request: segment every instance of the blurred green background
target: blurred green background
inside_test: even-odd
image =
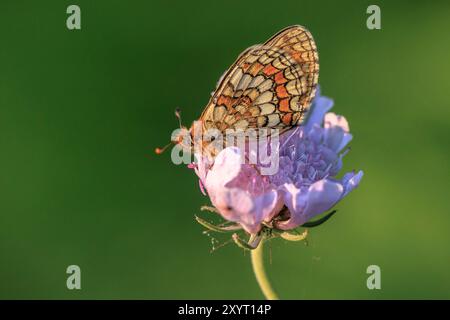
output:
[[[252,274],[249,255],[230,243],[210,254],[211,243],[193,217],[208,200],[199,191],[196,177],[189,169],[171,164],[170,153],[155,157],[153,149],[166,143],[177,124],[172,110],[180,105],[186,125],[199,116],[221,74],[247,46],[262,42],[287,25],[300,24],[307,26],[316,38],[321,62],[320,80],[323,94],[335,99],[334,112],[347,116],[354,136],[351,152],[345,157],[345,169],[362,169],[366,173],[360,187],[337,206],[338,214],[322,227],[310,231],[309,246],[277,240],[271,241],[271,264],[267,263],[268,275],[282,298],[293,299],[333,298],[348,299],[450,298],[450,207],[449,203],[450,117],[449,98],[450,4],[443,1],[239,1],[26,1],[13,0],[0,2],[0,298],[99,299],[176,299],[263,298]],[[71,3],[81,7],[82,30],[72,32],[66,28],[66,8]],[[66,266],[78,264],[82,271],[82,289],[70,291],[66,288]],[[382,30],[366,29],[366,8],[370,3],[381,6]],[[366,267],[372,264],[381,266],[382,290],[366,289]]]

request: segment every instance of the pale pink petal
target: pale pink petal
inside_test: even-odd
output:
[[[324,121],[324,128],[326,129],[332,127],[338,127],[342,128],[347,134],[349,131],[349,126],[348,122],[344,116],[337,115],[332,112],[328,112],[330,113],[325,114]]]
[[[241,170],[242,156],[239,148],[233,147],[229,147],[231,148],[226,148],[219,153],[216,158],[213,166],[208,173],[205,180],[204,184],[208,190],[213,189],[224,187],[227,183],[231,182],[234,178],[238,176]]]
[[[240,223],[246,231],[253,234],[258,232],[261,228],[261,223],[270,216],[272,215],[278,203],[278,196],[276,191],[271,191],[256,197],[253,197],[241,189],[233,188],[231,189],[225,189],[220,192],[216,192],[211,198],[213,204],[224,218],[230,221]]]

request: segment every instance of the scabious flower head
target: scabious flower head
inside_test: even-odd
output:
[[[193,166],[200,180],[200,185],[205,189],[212,203],[226,220],[240,224],[244,230],[251,234],[256,234],[261,230],[263,223],[277,229],[290,230],[302,225],[314,217],[330,209],[358,185],[363,175],[362,171],[345,173],[340,179],[336,177],[342,168],[342,158],[346,153],[346,146],[352,138],[346,118],[328,112],[334,104],[332,100],[318,93],[312,103],[311,110],[305,124],[289,130],[280,135],[278,152],[279,168],[274,175],[261,175],[258,165],[244,163],[245,152],[236,147],[226,147],[212,160],[199,154],[196,155],[197,162]]]

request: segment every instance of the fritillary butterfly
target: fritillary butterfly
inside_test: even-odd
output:
[[[318,80],[319,67],[317,47],[310,32],[302,26],[296,25],[285,28],[273,36],[263,44],[255,45],[245,50],[224,74],[218,84],[199,120],[202,124],[203,130],[217,129],[223,132],[228,129],[243,130],[250,128],[279,128],[281,132],[303,123],[314,97]],[[173,143],[182,143],[177,138]]]
[[[291,26],[280,31],[263,44],[253,46],[244,51],[222,77],[207,106],[200,117],[205,129],[216,128],[222,131],[229,128],[240,129],[265,127],[286,129],[301,124],[306,115],[314,96],[318,80],[319,65],[316,45],[310,32],[301,26]]]

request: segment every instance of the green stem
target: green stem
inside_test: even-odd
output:
[[[256,279],[266,299],[271,300],[278,300],[278,297],[271,286],[265,271],[264,269],[263,256],[263,246],[264,240],[262,240],[258,247],[251,251],[251,258],[254,274],[255,272]]]

